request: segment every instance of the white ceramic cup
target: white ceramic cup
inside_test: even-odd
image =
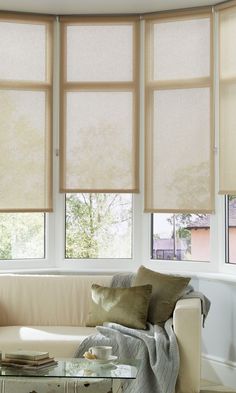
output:
[[[110,346],[95,346],[90,348],[89,347],[89,352],[96,356],[97,359],[105,360],[109,359],[109,358],[112,354],[112,347]]]

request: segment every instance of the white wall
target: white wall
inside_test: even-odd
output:
[[[198,279],[198,289],[206,295],[211,300],[211,307],[202,334],[202,353],[203,357],[202,366],[202,373],[204,378],[210,379],[224,384],[227,386],[234,388],[236,387],[236,283],[204,279]]]

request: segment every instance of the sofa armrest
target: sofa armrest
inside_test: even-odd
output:
[[[180,356],[180,368],[176,386],[176,393],[200,393],[201,356],[201,303],[200,299],[193,299],[185,299],[179,300],[176,304],[173,316],[173,324],[178,343]]]

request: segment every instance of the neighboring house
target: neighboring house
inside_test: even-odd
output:
[[[195,260],[210,261],[210,215],[205,215],[200,217],[190,224],[189,224],[187,228],[191,233],[191,259]],[[229,229],[228,237],[229,245],[229,261],[232,263],[236,263],[236,198],[229,202],[229,221],[228,225]]]
[[[204,261],[209,261],[210,259],[210,216],[208,215],[202,215],[204,216],[198,218],[193,222],[186,227],[191,233],[191,260]]]
[[[162,259],[166,260],[170,259],[183,260],[210,261],[210,215],[200,215],[196,220],[191,222],[186,228],[190,231],[190,239],[184,239],[186,238],[179,239],[178,237],[174,238],[161,238],[153,239],[153,259]],[[229,202],[229,231],[228,235],[229,247],[229,262],[236,264],[236,197],[233,200]]]

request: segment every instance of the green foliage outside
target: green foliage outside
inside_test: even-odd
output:
[[[66,215],[66,258],[77,258],[90,259],[94,258],[131,257],[131,226],[132,222],[131,217],[131,198],[129,195],[117,194],[100,194],[67,194]]]
[[[0,259],[4,259],[6,260],[13,259],[36,258],[44,258],[44,213],[0,213]]]
[[[230,195],[228,195],[228,200],[231,201],[235,199],[236,197],[236,196]]]
[[[1,153],[0,157],[1,181],[1,209],[17,209],[21,210],[34,208],[37,203],[41,208],[44,195],[44,181],[42,174],[45,165],[44,148],[45,123],[43,119],[44,113],[44,93],[40,91],[23,91],[22,90],[0,90],[0,139]],[[44,230],[44,213],[0,213],[0,259],[8,260],[13,259],[38,258],[40,259],[45,257]]]
[[[113,258],[131,258],[132,243],[131,239],[132,231],[132,204],[130,195],[116,194],[67,194],[66,217],[66,258]],[[44,258],[44,213],[0,213],[0,259],[6,260],[30,258]]]

